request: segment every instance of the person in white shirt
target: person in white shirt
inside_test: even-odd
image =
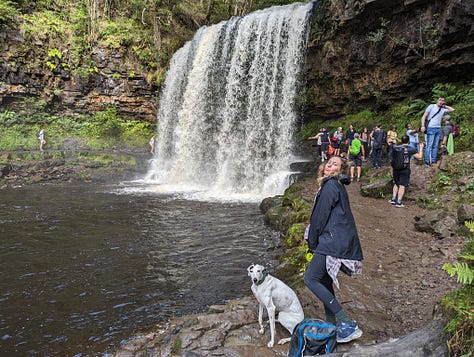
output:
[[[441,123],[444,114],[454,111],[454,108],[446,105],[444,97],[439,97],[436,104],[430,104],[426,109],[421,120],[421,127],[420,131],[425,133],[426,148],[425,149],[425,165],[431,166],[436,163],[438,146],[442,136]]]

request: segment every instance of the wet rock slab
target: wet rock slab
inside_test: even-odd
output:
[[[187,357],[204,356],[216,356],[237,357],[256,356],[260,357],[285,356],[288,350],[288,345],[275,345],[272,349],[266,346],[269,339],[268,325],[264,335],[258,334],[257,311],[257,304],[252,297],[246,297],[221,306],[211,306],[208,313],[192,315],[178,318],[174,320],[160,331],[138,336],[127,343],[114,355],[115,357],[148,356],[158,357],[171,356],[183,356]],[[412,357],[423,356],[447,356],[446,339],[441,335],[445,322],[441,319],[435,319],[426,323],[424,327],[399,338],[393,338],[381,343],[364,345],[348,344],[338,346],[338,352],[330,355],[335,356],[408,356]],[[288,334],[277,324],[277,340]]]

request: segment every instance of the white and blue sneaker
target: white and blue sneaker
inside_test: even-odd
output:
[[[358,338],[362,336],[362,330],[359,329],[357,324],[356,321],[352,321],[349,323],[344,322],[340,320],[337,324],[337,343],[346,343]]]

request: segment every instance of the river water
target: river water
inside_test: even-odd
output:
[[[0,356],[96,356],[115,349],[123,340],[176,316],[205,310],[207,306],[252,293],[245,268],[252,263],[275,265],[279,235],[264,226],[258,203],[210,202],[193,200],[174,193],[163,194],[155,193],[137,182],[102,185],[91,184],[71,185],[34,185],[17,188],[0,189]]]

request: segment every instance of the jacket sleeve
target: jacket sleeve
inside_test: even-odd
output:
[[[338,193],[338,189],[337,185],[339,185],[336,179],[330,179],[327,181],[322,183],[322,187],[316,200],[310,220],[310,226],[308,238],[308,246],[311,251],[315,251],[318,244],[319,237],[327,224],[331,214],[332,209],[337,202],[339,196]]]

